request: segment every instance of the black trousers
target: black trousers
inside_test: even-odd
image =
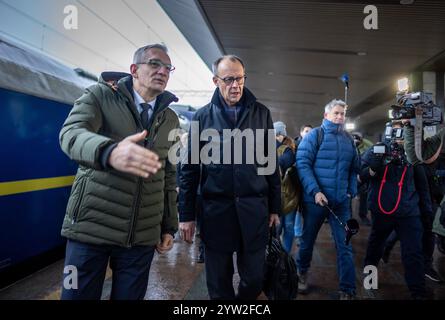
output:
[[[377,266],[382,255],[386,240],[394,229],[401,243],[402,262],[404,267],[405,276],[405,280],[413,296],[425,295],[424,259],[422,249],[422,242],[423,228],[420,216],[416,216],[397,218],[379,213],[372,212],[372,227],[368,242],[368,245],[364,264]]]
[[[362,219],[367,217],[368,211],[367,197],[368,193],[367,190],[364,190],[359,193],[359,217]]]
[[[252,252],[247,252],[237,251],[236,260],[240,280],[238,288],[238,295],[235,295],[235,291],[233,285],[234,265],[233,256],[233,252],[223,252],[213,250],[205,246],[205,263],[207,286],[210,299],[215,300],[231,300],[235,299],[248,300],[255,300],[262,290],[265,262],[265,248]]]
[[[362,219],[367,217],[368,213],[368,205],[367,201],[368,191],[368,185],[369,184],[365,183],[366,184],[360,183],[358,187],[359,199],[359,217]]]
[[[423,228],[422,243],[424,262],[426,270],[433,267],[433,256],[435,244],[435,240],[433,232],[432,233],[433,216],[429,214],[421,214],[421,220]],[[385,249],[391,251],[399,239],[395,231],[393,231],[388,238],[385,245]]]

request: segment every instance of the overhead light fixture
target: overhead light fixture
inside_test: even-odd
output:
[[[361,56],[366,56],[367,54],[367,52],[361,51],[356,53],[358,54],[356,55]]]
[[[349,122],[351,123],[346,123],[345,127],[346,129],[346,130],[350,131],[355,130],[355,123]]]
[[[398,91],[402,92],[403,91],[408,91],[409,89],[409,81],[407,77],[402,78],[397,80]]]
[[[400,0],[400,4],[403,5],[410,5],[414,3],[414,0]]]
[[[267,73],[267,75],[272,76],[274,75],[274,72],[270,71]]]

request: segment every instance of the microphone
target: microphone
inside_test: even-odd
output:
[[[345,245],[348,245],[353,235],[357,234],[359,230],[359,223],[354,219],[350,219],[346,222],[345,231],[346,229]]]

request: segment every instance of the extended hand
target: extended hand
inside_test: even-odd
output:
[[[108,160],[109,164],[115,169],[124,172],[130,173],[141,177],[148,178],[150,174],[154,174],[161,168],[161,164],[159,161],[159,157],[153,152],[137,144],[137,142],[144,140],[147,134],[146,129],[143,132],[129,136],[120,142],[112,151]]]

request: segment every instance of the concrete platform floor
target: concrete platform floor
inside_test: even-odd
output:
[[[152,300],[207,300],[208,296],[205,283],[205,274],[204,265],[196,262],[198,251],[197,242],[190,245],[176,239],[174,247],[171,251],[164,255],[155,255],[150,273],[149,283],[145,299]],[[403,278],[403,268],[401,262],[399,244],[395,247],[388,263],[379,265],[379,288],[370,292],[363,288],[362,276],[363,272],[362,267],[370,227],[362,226],[360,232],[352,240],[355,256],[357,293],[358,299],[400,300],[409,299],[410,297]],[[336,260],[335,251],[328,224],[324,224],[320,232],[314,251],[312,265],[309,275],[310,291],[308,295],[298,295],[297,300],[338,300],[338,282],[336,272]],[[60,288],[62,281],[63,261],[61,260],[0,291],[0,300],[57,300],[60,296]],[[427,279],[427,286],[434,299],[439,300],[445,299],[445,285],[434,283]],[[441,274],[445,276],[445,256],[436,250],[434,255],[435,265]],[[108,270],[103,292],[102,299],[108,299],[111,288],[111,271]],[[297,253],[298,247],[294,244],[293,254]],[[234,285],[239,281],[237,275],[234,276]],[[266,299],[262,294],[258,299]]]

